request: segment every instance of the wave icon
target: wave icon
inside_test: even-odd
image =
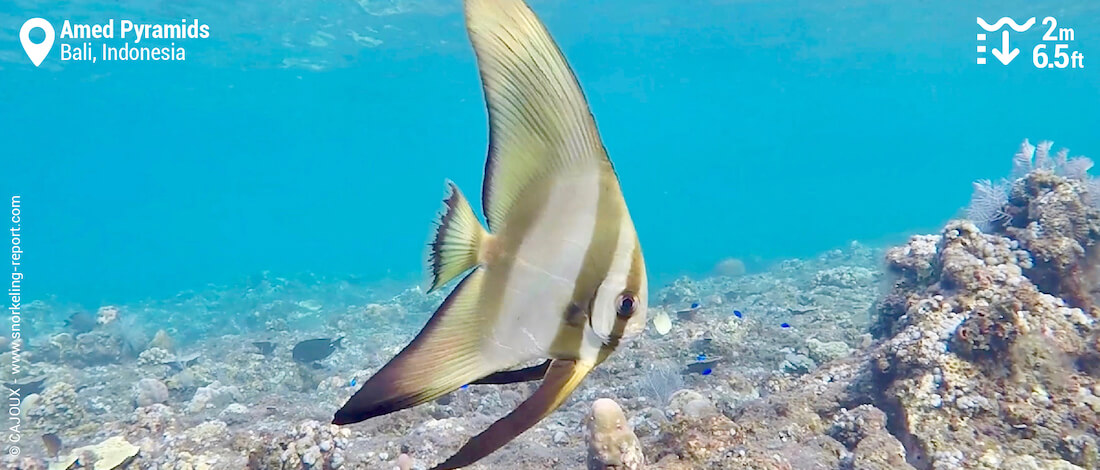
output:
[[[1016,23],[1012,18],[1006,17],[1002,17],[995,23],[991,25],[982,18],[977,16],[977,24],[987,31],[991,32],[999,30],[1007,23],[1010,27],[1010,28],[1017,32],[1022,32],[1027,31],[1030,27],[1034,25],[1036,21],[1035,17],[1033,17],[1028,20],[1022,25]]]

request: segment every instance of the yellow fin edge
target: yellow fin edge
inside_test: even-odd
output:
[[[434,291],[477,265],[480,261],[481,246],[487,239],[489,235],[482,226],[467,199],[453,182],[447,181],[448,192],[444,199],[444,209],[436,222],[428,248],[426,292]]]

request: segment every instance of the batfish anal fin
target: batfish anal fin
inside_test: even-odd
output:
[[[453,456],[432,470],[445,470],[456,469],[470,465],[500,448],[519,435],[536,424],[559,407],[575,389],[595,365],[580,361],[554,359],[551,363],[541,386],[526,400],[510,413],[493,424],[487,429],[471,439]]]
[[[483,209],[490,231],[497,232],[529,191],[531,185],[563,173],[596,169],[603,171],[610,169],[610,164],[582,89],[563,55],[543,24],[522,0],[465,0],[467,30],[476,54],[489,116],[489,149],[483,186]]]
[[[533,381],[543,379],[552,361],[547,360],[540,364],[521,369],[502,371],[497,372],[472,382],[472,384],[506,384]]]
[[[479,310],[479,301],[485,275],[479,268],[466,276],[445,300],[413,341],[368,380],[362,386],[335,414],[333,423],[337,425],[354,423],[424,403],[444,395],[500,368],[482,355],[482,344],[488,334]]]
[[[456,277],[476,266],[480,261],[483,244],[489,239],[489,235],[484,229],[474,213],[468,201],[453,182],[447,180],[448,194],[444,200],[445,209],[440,215],[436,222],[429,245],[429,254],[427,258],[428,292],[434,291]]]

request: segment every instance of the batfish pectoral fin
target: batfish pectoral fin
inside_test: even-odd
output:
[[[472,382],[472,384],[506,384],[533,381],[543,379],[552,362],[551,360],[547,360],[537,365],[521,369],[513,370],[499,371]]]
[[[484,280],[483,270],[475,270],[465,277],[436,311],[427,324],[410,344],[369,379],[363,385],[335,414],[333,424],[350,424],[424,403],[444,395],[470,382],[491,373],[501,367],[484,357],[481,346],[487,334],[479,310],[479,299]]]
[[[471,439],[453,456],[432,470],[439,470],[457,469],[471,464],[500,448],[520,434],[533,426],[560,406],[593,368],[594,364],[573,360],[552,360],[547,371],[542,385],[526,400],[510,413],[493,424],[487,429]]]
[[[427,261],[428,284],[427,291],[432,292],[479,263],[483,245],[490,237],[479,222],[468,201],[453,182],[447,180],[448,194],[444,200],[445,208],[437,220],[429,247],[430,251]]]

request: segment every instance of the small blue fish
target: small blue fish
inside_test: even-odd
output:
[[[742,318],[742,312],[738,310],[734,310],[733,312],[734,316],[738,318]]]
[[[357,378],[352,378],[349,383],[349,387],[355,387],[357,384]]]
[[[697,357],[697,361],[705,361],[706,359],[706,355],[704,354],[699,354]]]
[[[469,386],[469,384],[467,384],[460,387],[462,389],[467,389]]]
[[[697,302],[693,302],[690,308],[693,309],[699,308],[699,305],[701,305]]]
[[[781,326],[781,328],[790,328],[790,325],[787,323],[783,323],[779,326]]]
[[[712,373],[712,369],[708,368],[701,371],[701,374],[705,376],[708,375],[709,375]]]

